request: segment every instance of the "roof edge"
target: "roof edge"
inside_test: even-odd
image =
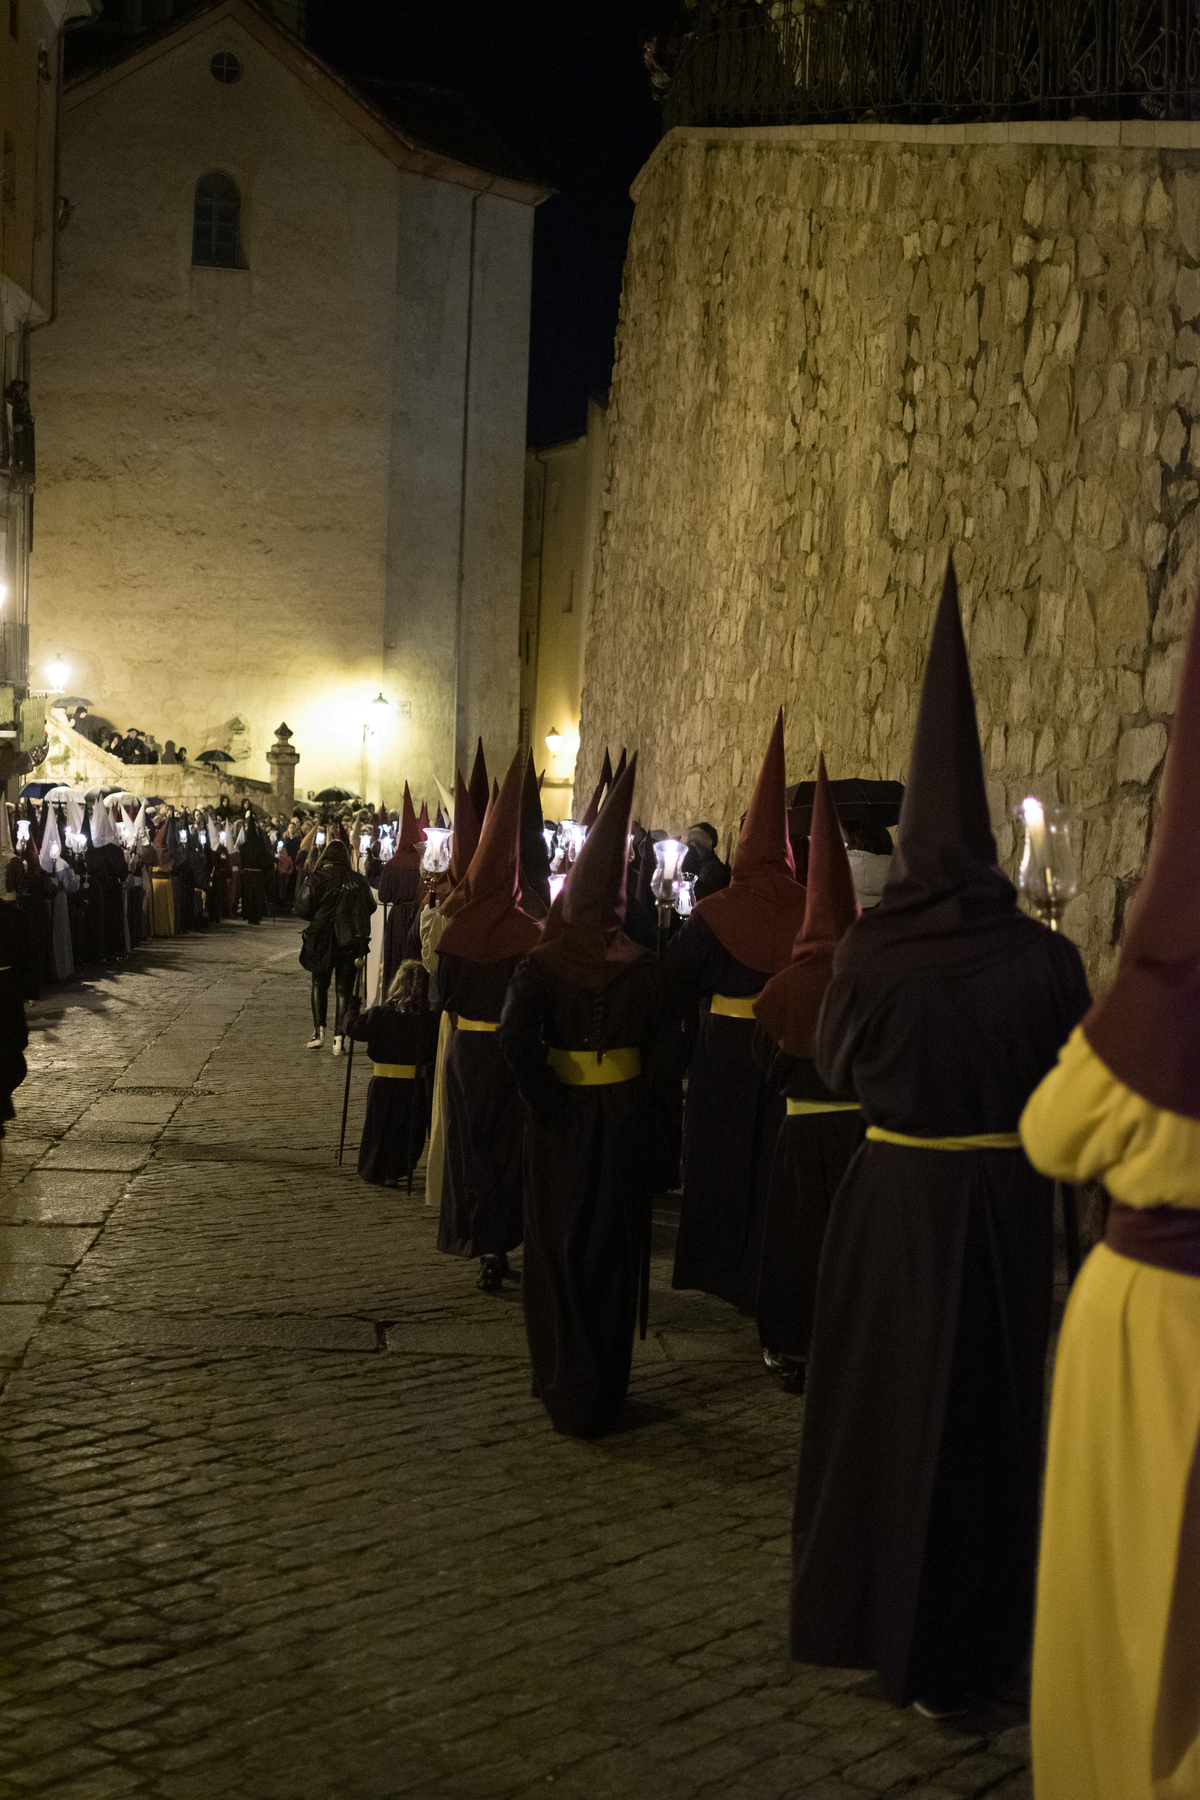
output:
[[[252,0],[217,0],[114,60],[71,81],[63,87],[62,113],[70,113],[225,18],[235,20],[250,36],[307,85],[330,109],[398,169],[530,206],[538,206],[555,192],[548,186],[493,174],[423,145],[388,118],[348,81]]]

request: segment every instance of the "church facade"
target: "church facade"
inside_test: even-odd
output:
[[[499,765],[517,744],[523,471],[533,210],[547,190],[506,170],[502,158],[456,153],[413,132],[381,84],[353,88],[252,0],[216,0],[66,85],[60,181],[71,215],[62,239],[57,321],[43,333],[33,398],[39,426],[39,516],[32,570],[31,655],[35,668],[62,658],[69,687],[122,730],[133,725],[198,752],[226,749],[244,775],[265,777],[275,726],[286,717],[301,755],[297,791],[333,785],[393,801],[402,779],[431,794],[481,733]]]

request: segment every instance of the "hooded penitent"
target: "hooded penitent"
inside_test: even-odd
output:
[[[418,824],[419,832],[423,832],[430,827],[430,820],[427,803],[423,800],[418,816]]]
[[[451,883],[456,886],[467,872],[479,843],[483,823],[476,812],[469,793],[460,773],[456,771],[456,781],[453,814],[453,832],[450,871]]]
[[[627,750],[622,746],[619,759],[612,778],[614,783],[621,778],[625,771],[627,766]]]
[[[733,860],[730,886],[699,901],[692,916],[703,921],[727,952],[747,968],[766,974],[777,973],[789,964],[797,935],[803,926],[806,900],[805,887],[796,880],[788,833],[783,718],[780,710],[751,801],[743,822]]]
[[[439,953],[477,962],[494,962],[526,954],[538,940],[541,928],[519,906],[519,838],[521,799],[527,750],[519,749],[484,824],[477,849],[463,880],[443,904],[442,911],[448,922],[438,944]]]
[[[520,835],[520,868],[523,902],[527,910],[543,918],[550,907],[550,860],[544,837],[544,821],[538,785],[534,772],[533,759],[531,755],[527,760],[522,793]]]
[[[839,971],[849,958],[902,939],[943,938],[1009,917],[1016,904],[1016,892],[997,864],[997,850],[990,823],[970,669],[961,624],[956,578],[952,558],[948,564],[927,658],[907,780],[889,876],[879,904],[863,917],[845,942],[837,964]]]
[[[619,782],[614,784],[553,905],[534,956],[565,979],[586,987],[602,987],[632,963],[648,956],[650,952],[633,942],[624,931],[629,836],[636,771],[636,755]]]
[[[819,761],[810,832],[807,895],[804,922],[795,941],[792,964],[768,982],[755,1006],[755,1014],[772,1038],[792,1057],[812,1059],[813,1039],[821,1004],[830,979],[837,942],[860,914],[853,879],[822,756]]]
[[[478,819],[482,821],[487,807],[491,791],[491,784],[485,760],[481,736],[477,742],[477,748],[468,785],[468,791]]]
[[[1146,875],[1132,905],[1116,979],[1083,1020],[1083,1033],[1100,1060],[1127,1087],[1154,1106],[1189,1119],[1200,1119],[1200,832],[1200,608],[1193,622],[1161,788],[1161,796]]]

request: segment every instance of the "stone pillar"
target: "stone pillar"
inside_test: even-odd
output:
[[[295,768],[301,757],[291,745],[292,732],[285,723],[281,723],[275,734],[275,742],[266,754],[266,759],[272,767],[274,793],[278,809],[290,815],[294,802],[294,788]]]

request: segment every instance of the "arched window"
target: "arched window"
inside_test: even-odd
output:
[[[241,199],[237,183],[225,173],[210,171],[200,177],[195,188],[192,262],[193,266],[235,268],[245,267],[240,241],[240,215]]]

